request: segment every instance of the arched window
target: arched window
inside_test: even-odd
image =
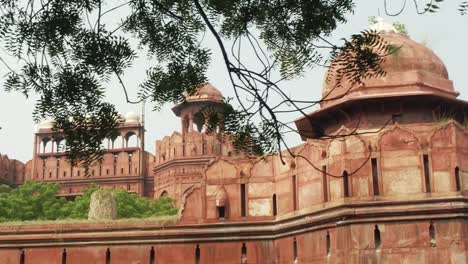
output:
[[[56,152],[65,152],[66,150],[66,140],[64,139],[60,139],[56,141],[56,143],[57,147]]]
[[[24,250],[21,250],[20,259],[20,264],[25,264],[25,254]]]
[[[200,264],[200,249],[198,244],[197,244],[195,252],[195,264]]]
[[[44,138],[42,142],[43,142],[43,152],[41,153],[51,153],[52,151],[52,141],[48,138]]]
[[[217,217],[220,219],[228,218],[228,206],[229,202],[228,201],[228,197],[224,187],[220,186],[216,191],[215,196],[215,206],[216,204]]]
[[[298,255],[297,242],[296,238],[294,238],[293,245],[293,263],[296,264],[298,263]]]
[[[224,219],[225,217],[225,206],[218,206],[217,208],[218,212],[218,216],[220,219]]]
[[[110,264],[111,262],[111,253],[109,248],[107,248],[106,253],[106,264]]]
[[[431,247],[436,247],[436,233],[435,228],[432,221],[430,223],[429,229],[430,243]]]
[[[67,253],[65,248],[62,253],[62,264],[66,264],[67,262]]]
[[[168,196],[168,192],[164,190],[160,195],[159,197],[161,198],[162,197],[167,197]]]
[[[331,241],[329,231],[327,231],[326,236],[326,250],[327,256],[330,256],[331,252]]]
[[[113,139],[112,144],[112,149],[117,149],[125,147],[122,145],[124,144],[123,137],[119,135]]]
[[[292,177],[292,192],[293,206],[293,210],[297,210],[298,209],[297,200],[297,177],[298,176],[294,175]]]
[[[461,190],[461,186],[460,173],[459,167],[456,167],[455,170],[455,179],[456,187],[456,191],[460,191]]]
[[[425,191],[428,193],[432,192],[431,191],[430,174],[429,156],[426,154],[424,154],[423,157],[424,172],[425,186]]]
[[[322,180],[323,196],[323,200],[324,202],[328,202],[328,186],[327,166],[322,166]]]
[[[135,133],[134,132],[130,132],[126,134],[126,147],[130,148],[137,147],[138,147],[138,139]]]
[[[246,217],[246,188],[245,184],[241,184],[241,217]]]
[[[185,116],[184,118],[183,116],[182,127],[183,125],[182,130],[182,132],[185,133],[189,132],[189,124],[190,126],[189,116]]]
[[[151,264],[155,264],[155,254],[154,247],[151,247],[150,254],[150,259],[149,263]]]
[[[197,131],[200,132],[205,132],[206,127],[205,126],[205,117],[203,113],[201,112],[196,112],[193,118],[193,122],[196,126]]]
[[[349,172],[345,171],[343,173],[343,189],[344,197],[348,197],[350,196],[349,187],[349,181],[348,177],[349,179],[348,173]]]
[[[241,264],[247,264],[247,249],[245,243],[242,244],[241,253]]]
[[[371,161],[372,172],[373,186],[373,193],[374,195],[378,195],[380,194],[379,189],[379,182],[378,167],[377,160],[376,158],[372,158]]]
[[[273,215],[274,216],[278,215],[277,214],[277,196],[275,193],[272,198]]]
[[[375,224],[374,235],[375,249],[378,250],[380,250],[381,246],[381,236],[380,231],[377,224],[376,226]]]
[[[106,149],[108,149],[109,148],[108,143],[109,145],[109,140],[106,138],[104,138],[101,142],[101,148]]]

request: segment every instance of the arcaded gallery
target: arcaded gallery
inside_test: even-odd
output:
[[[167,196],[174,198],[180,211],[177,221],[164,223],[147,220],[96,222],[43,223],[16,225],[0,225],[0,264],[104,263],[121,264],[189,263],[200,264],[217,263],[248,264],[301,263],[467,263],[468,231],[467,213],[468,175],[468,132],[466,116],[468,102],[460,100],[443,62],[428,48],[397,32],[391,25],[381,22],[375,28],[386,41],[401,48],[382,62],[386,76],[367,79],[360,85],[336,85],[337,79],[323,83],[322,94],[323,98],[338,98],[323,101],[319,109],[294,121],[304,143],[292,148],[296,158],[286,153],[251,160],[211,132],[206,134],[202,109],[207,106],[221,109],[224,95],[208,83],[180,104],[173,107],[174,118],[180,118],[181,129],[155,142],[154,155],[144,149],[145,130],[138,114],[128,113],[117,134],[103,143],[107,148],[102,162],[91,168],[88,176],[81,167],[71,167],[64,157],[64,140],[53,135],[51,120],[41,123],[36,132],[33,159],[25,164],[6,156],[0,156],[0,182],[16,187],[26,180],[61,184],[60,196],[73,199],[93,182],[109,188],[121,188],[133,193],[152,198]],[[346,135],[342,137],[329,137],[329,135]]]

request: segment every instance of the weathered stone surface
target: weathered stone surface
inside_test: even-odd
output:
[[[389,195],[405,194],[414,193],[422,193],[421,176],[421,170],[416,167],[402,167],[401,169],[389,171],[385,171],[383,175],[383,181],[385,188],[385,193]]]
[[[117,203],[115,195],[111,190],[107,189],[101,189],[94,192],[91,196],[90,207],[88,215],[88,220],[110,220],[117,219]]]
[[[271,182],[264,182],[260,183],[253,183],[249,184],[248,193],[249,197],[260,197],[271,196],[274,191],[274,184]]]
[[[447,192],[452,190],[450,190],[451,186],[451,182],[450,177],[454,174],[447,171],[438,171],[434,172],[434,182],[437,187],[437,191],[440,192]]]
[[[265,199],[259,199],[249,200],[249,215],[252,216],[271,216],[272,214],[272,210],[271,199],[267,198],[263,198]]]

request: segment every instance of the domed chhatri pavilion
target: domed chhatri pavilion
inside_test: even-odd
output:
[[[18,186],[24,179],[61,183],[63,196],[73,198],[92,182],[156,198],[167,195],[175,198],[181,213],[175,222],[163,224],[150,220],[108,223],[25,224],[17,227],[0,226],[0,263],[212,263],[435,263],[468,263],[468,213],[468,136],[467,121],[468,103],[458,99],[443,62],[428,48],[399,33],[390,25],[380,20],[373,28],[389,43],[400,48],[397,52],[386,57],[382,65],[387,74],[382,77],[365,79],[362,84],[353,86],[348,79],[330,80],[324,84],[321,108],[294,121],[304,142],[292,150],[304,158],[292,158],[285,153],[285,165],[276,154],[253,162],[234,150],[231,144],[205,132],[204,107],[211,106],[216,110],[223,106],[223,95],[208,83],[172,109],[181,122],[181,130],[156,142],[155,156],[144,150],[144,127],[137,115],[131,113],[127,115],[118,135],[104,143],[108,146],[104,161],[93,168],[91,176],[85,177],[81,168],[70,167],[64,160],[61,146],[63,140],[53,137],[50,120],[41,125],[36,135],[33,159],[25,165],[2,156],[0,160],[1,181]],[[342,135],[337,140],[328,135]]]

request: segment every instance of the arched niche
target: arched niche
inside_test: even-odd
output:
[[[221,186],[216,190],[215,197],[216,213],[218,218],[228,218],[228,203],[229,205],[228,197],[227,193],[223,186]]]
[[[250,175],[253,177],[270,177],[274,176],[274,170],[273,166],[272,157],[271,155],[264,159],[260,159],[253,164]]]
[[[350,135],[350,136],[345,137],[344,144],[345,142],[345,152],[348,153],[367,153],[368,151],[368,149],[364,140],[358,136],[354,135]]]
[[[317,146],[308,144],[306,142],[303,147],[299,152],[297,157],[296,158],[296,163],[298,168],[302,168],[305,167],[310,166],[310,163],[316,164],[320,164],[319,163],[321,159],[321,148]]]
[[[222,159],[218,159],[209,165],[208,169],[206,171],[206,176],[207,180],[217,180],[220,182],[224,179],[233,179],[237,178],[237,170],[236,166],[227,161]]]
[[[461,130],[461,134],[465,133],[458,127],[457,123],[453,122],[453,121],[445,125],[434,130],[429,139],[430,148],[431,150],[428,156],[428,161],[430,166],[433,182],[434,192],[446,192],[456,190],[456,182],[454,177],[452,177],[454,169],[458,163],[457,157],[463,154],[456,148],[463,144],[462,142],[457,142],[456,138],[457,130]]]
[[[378,148],[380,152],[381,161],[381,165],[380,169],[382,176],[383,195],[394,195],[416,193],[421,193],[423,184],[422,157],[420,153],[419,139],[412,133],[397,126],[392,129],[387,131],[382,134],[378,141]]]
[[[419,149],[419,141],[417,137],[412,133],[397,126],[392,129],[385,132],[381,135],[378,141],[379,147],[380,152],[388,151],[417,150]]]
[[[344,144],[343,140],[339,139],[333,139],[329,142],[328,147],[328,152],[327,150],[328,157],[329,159],[333,159],[342,155],[344,151]]]
[[[164,190],[160,193],[159,198],[165,197],[168,197],[169,195],[167,191],[165,190]]]
[[[201,188],[188,188],[190,189],[185,191],[182,197],[182,210],[181,223],[198,223],[200,219],[204,218],[203,210],[205,209],[201,206],[203,203],[203,196]]]
[[[369,154],[370,150],[366,141],[359,136],[355,135],[351,135],[344,138],[344,147],[345,149],[343,159],[343,168],[349,171],[354,173],[350,173],[349,178],[348,184],[349,196],[361,197],[370,195],[371,189],[369,186],[369,181],[372,174],[371,167],[370,152]]]

